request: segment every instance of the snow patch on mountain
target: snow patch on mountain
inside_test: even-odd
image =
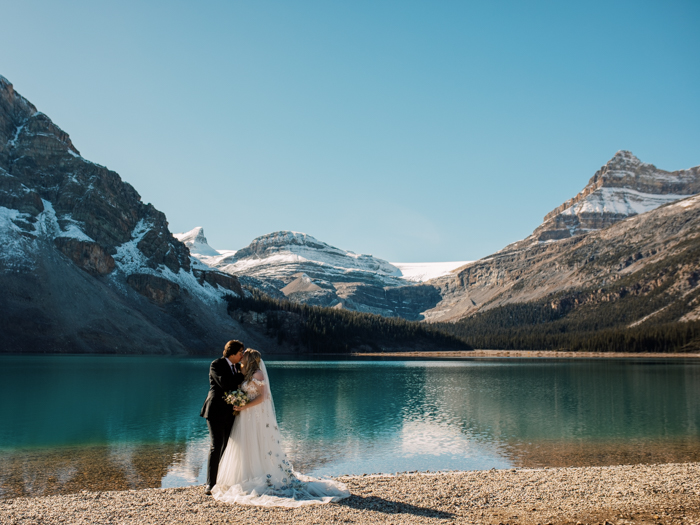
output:
[[[525,241],[551,242],[606,228],[619,221],[637,215],[647,213],[665,204],[700,193],[700,166],[672,172],[661,170],[651,164],[643,163],[629,151],[621,150],[594,174],[582,191],[553,210],[545,216],[542,224]]]
[[[152,229],[153,225],[142,219],[137,223],[132,232],[130,241],[124,243],[117,248],[117,252],[113,257],[117,267],[124,275],[139,274],[149,274],[164,278],[179,285],[209,304],[222,303],[224,293],[232,293],[229,291],[225,291],[215,288],[206,282],[199,282],[193,273],[181,269],[176,273],[161,263],[156,269],[149,266],[147,257],[139,250],[138,245],[146,234]],[[211,269],[207,265],[204,269]]]
[[[93,239],[83,232],[78,222],[68,215],[61,217],[61,220],[67,223],[66,229],[62,229],[60,225],[54,208],[51,202],[44,199],[42,201],[44,211],[38,215],[35,230],[37,235],[52,239],[60,237],[67,238],[71,238],[82,241],[91,242],[95,242]]]
[[[66,218],[67,226],[65,230],[60,227],[53,205],[49,201],[42,199],[44,210],[36,216],[33,226],[33,231],[24,229],[18,226],[17,222],[30,224],[31,215],[12,209],[0,207],[0,242],[2,246],[0,253],[0,259],[7,270],[32,268],[34,264],[31,254],[37,251],[36,237],[51,241],[58,237],[68,237],[91,242],[95,242],[81,230],[77,222],[68,217]]]
[[[390,263],[401,270],[401,277],[409,281],[416,282],[425,282],[431,279],[444,276],[457,269],[474,261],[456,261],[454,262],[438,262],[416,263],[400,263],[396,262]]]
[[[31,247],[32,241],[23,235],[22,230],[14,221],[27,219],[30,215],[22,213],[17,210],[3,207],[0,206],[0,242],[2,245],[2,250],[0,250],[0,262],[6,271],[17,271],[23,269],[28,269],[33,267],[33,261],[28,255]]]
[[[689,195],[665,194],[655,194],[645,193],[628,188],[610,187],[602,187],[585,197],[585,199],[562,211],[561,215],[600,214],[604,213],[624,215],[628,216],[645,213],[665,204],[691,196]]]
[[[117,248],[117,252],[113,257],[117,266],[125,275],[129,275],[133,273],[155,273],[147,265],[148,261],[145,255],[138,248],[138,244],[153,225],[147,224],[142,218],[136,225],[132,231],[131,240],[122,244]]]

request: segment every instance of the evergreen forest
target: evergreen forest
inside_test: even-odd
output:
[[[253,288],[246,288],[253,295],[242,298],[227,295],[229,313],[253,312],[263,315],[267,335],[277,338],[278,343],[301,347],[312,354],[337,353],[397,351],[471,350],[470,346],[461,338],[428,324],[398,318],[325,307],[311,306],[272,298]]]

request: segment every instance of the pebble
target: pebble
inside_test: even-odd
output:
[[[454,523],[500,525],[529,524],[566,525],[588,525],[671,524],[700,525],[700,463],[677,464],[476,471],[340,477],[351,491],[352,497],[337,503],[292,509],[255,507],[224,504],[204,495],[203,487],[96,492],[81,491],[77,493],[53,496],[12,498],[0,501],[0,524],[18,525],[66,523],[78,525],[100,523],[121,524],[216,524],[239,523],[272,524],[356,523],[361,524],[449,524]]]

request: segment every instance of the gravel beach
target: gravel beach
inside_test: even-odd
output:
[[[67,495],[0,500],[0,524],[160,524],[175,523],[198,524],[249,523],[274,524],[370,523],[409,523],[560,524],[610,524],[675,523],[700,524],[700,463],[674,464],[568,468],[520,469],[443,473],[407,473],[389,476],[340,477],[353,493],[351,497],[339,503],[297,509],[232,506],[218,502],[204,495],[202,486],[170,489],[152,489],[108,492],[83,492]]]

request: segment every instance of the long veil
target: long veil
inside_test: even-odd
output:
[[[214,498],[221,501],[249,505],[296,507],[307,505],[327,503],[349,497],[350,493],[344,484],[334,480],[313,478],[294,471],[292,465],[285,454],[279,429],[267,369],[261,358],[259,367],[263,375],[264,387],[263,402],[258,405],[242,411],[237,417],[226,449],[220,465],[216,484],[212,491]],[[246,389],[246,381],[241,388]]]
[[[273,419],[276,423],[276,414],[274,402],[272,396],[268,374],[267,369],[265,365],[264,360],[260,359],[260,369],[262,372],[264,377],[263,379],[266,385],[265,392],[265,397],[264,402],[267,406],[267,408]]]

